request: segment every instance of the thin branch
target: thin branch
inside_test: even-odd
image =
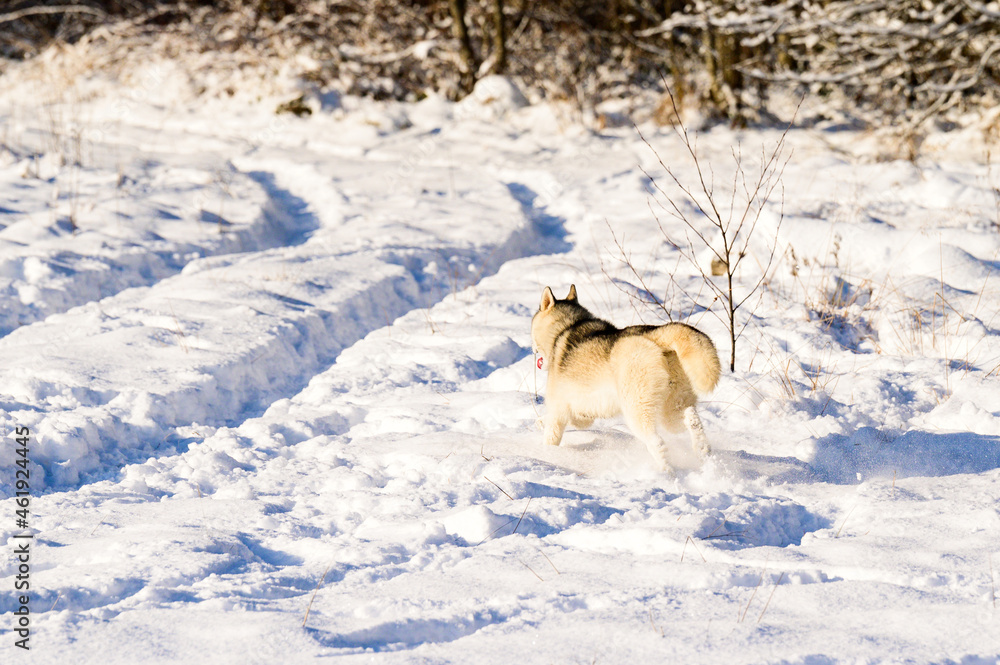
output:
[[[56,5],[54,6],[41,6],[25,8],[0,15],[0,24],[12,22],[29,16],[38,15],[71,14],[69,13],[82,14],[89,14],[102,19],[107,17],[106,13],[98,9],[84,5]]]

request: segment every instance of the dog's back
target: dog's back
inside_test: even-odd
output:
[[[646,325],[629,326],[621,330],[608,322],[594,317],[582,307],[580,317],[566,328],[557,338],[554,351],[555,371],[583,375],[593,372],[595,363],[607,363],[615,345],[634,337],[643,337],[651,340],[665,353],[675,353],[682,370],[690,384],[699,393],[708,394],[716,387],[721,371],[721,367],[715,347],[709,337],[691,326],[680,323],[670,323],[658,326]]]

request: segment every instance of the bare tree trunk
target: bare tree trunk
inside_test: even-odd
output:
[[[465,19],[467,7],[467,0],[448,0],[453,20],[453,35],[459,43],[459,52],[461,60],[461,68],[460,87],[463,95],[471,92],[475,83],[477,65]]]
[[[794,66],[793,60],[789,51],[790,47],[790,37],[786,34],[779,34],[776,39],[777,51],[777,64],[780,69],[786,71],[792,71]]]
[[[507,65],[506,38],[506,30],[504,16],[504,0],[494,0],[494,50],[495,58],[493,68],[494,73],[498,74],[502,74],[506,71]]]
[[[741,106],[741,96],[743,84],[743,78],[737,67],[741,48],[738,36],[726,33],[710,24],[705,27],[705,63],[710,82],[709,94],[713,104],[730,119],[734,126],[742,126],[746,123]]]

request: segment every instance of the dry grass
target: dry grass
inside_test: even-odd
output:
[[[772,589],[771,593],[768,598],[763,609],[759,615],[756,623],[759,624],[763,618],[770,604],[777,589],[781,584],[784,578],[785,573],[782,571],[777,581]]]
[[[752,593],[741,613],[738,619],[738,623],[742,623],[745,619],[750,607],[760,588],[763,582],[769,560],[769,556],[762,569],[757,583],[754,588]]]
[[[324,572],[316,586],[311,596],[303,619],[302,626],[305,627],[314,602],[317,594],[325,581],[326,577],[333,565],[332,561],[331,563]]]
[[[875,281],[869,275],[856,275],[843,266],[842,238],[832,227],[826,250],[815,257],[803,256],[791,244],[785,248],[776,271],[784,280],[773,280],[765,286],[776,308],[804,304],[808,318],[835,342],[824,349],[822,344],[811,344],[809,361],[801,360],[799,351],[782,349],[760,342],[758,351],[770,365],[769,374],[779,387],[779,397],[794,398],[798,383],[812,395],[826,394],[828,405],[839,384],[838,357],[835,352],[888,354],[911,358],[935,358],[941,361],[940,385],[933,393],[938,403],[950,398],[957,378],[981,369],[987,377],[1000,372],[996,357],[983,358],[990,339],[988,334],[969,336],[978,326],[990,331],[1000,312],[986,310],[995,299],[990,296],[995,261],[985,261],[985,277],[977,290],[965,292],[950,286],[950,267],[945,265],[943,240],[933,288],[925,285],[927,278],[918,274],[903,278],[891,269]],[[925,299],[915,294],[927,293]]]
[[[835,538],[839,538],[847,522],[857,507],[856,503],[850,510],[842,522],[835,535]]]
[[[686,539],[683,547],[681,556],[680,561],[683,562],[685,556],[688,543],[690,543],[695,550],[699,555],[702,558],[703,562],[707,563],[707,560],[704,555],[701,551],[697,546],[693,538],[689,535]]]

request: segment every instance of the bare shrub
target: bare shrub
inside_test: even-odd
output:
[[[755,179],[748,177],[744,164],[741,146],[734,148],[732,154],[735,164],[733,181],[727,192],[716,192],[712,170],[703,165],[691,136],[679,117],[675,107],[674,115],[679,120],[671,126],[682,142],[698,183],[692,187],[680,179],[674,167],[668,166],[640,131],[640,137],[653,152],[666,175],[666,186],[644,171],[660,197],[656,202],[661,210],[683,223],[685,230],[684,242],[679,242],[670,237],[661,220],[657,217],[658,227],[665,240],[700,274],[712,298],[685,294],[700,307],[711,311],[717,302],[722,304],[722,318],[730,337],[730,370],[735,371],[736,344],[748,324],[737,321],[737,313],[759,290],[768,275],[776,253],[778,233],[783,216],[783,209],[779,215],[766,259],[760,262],[760,275],[749,285],[741,285],[737,276],[743,263],[751,253],[750,244],[766,206],[781,184],[781,177],[790,157],[785,155],[785,140],[791,125],[786,128],[773,148],[768,152],[762,147],[760,169]],[[698,256],[703,248],[710,250],[712,258],[709,267],[704,266]],[[691,202],[693,212],[684,202]],[[721,285],[714,277],[722,277]]]
[[[785,0],[618,0],[601,4],[587,0],[413,0],[222,0],[9,0],[0,11],[0,57],[21,58],[37,54],[53,41],[73,42],[102,25],[109,41],[150,40],[155,32],[181,36],[201,51],[250,50],[257,58],[311,59],[317,66],[307,75],[344,93],[413,101],[433,92],[456,100],[470,92],[477,78],[489,74],[513,75],[533,98],[563,99],[589,110],[609,99],[632,99],[659,88],[664,75],[687,106],[737,125],[769,120],[775,92],[808,93],[818,113],[899,129],[906,150],[920,148],[920,132],[931,120],[946,128],[968,121],[968,112],[992,109],[1000,102],[1000,19],[996,4],[972,0],[829,1]],[[656,114],[669,123],[669,108],[663,106]]]

